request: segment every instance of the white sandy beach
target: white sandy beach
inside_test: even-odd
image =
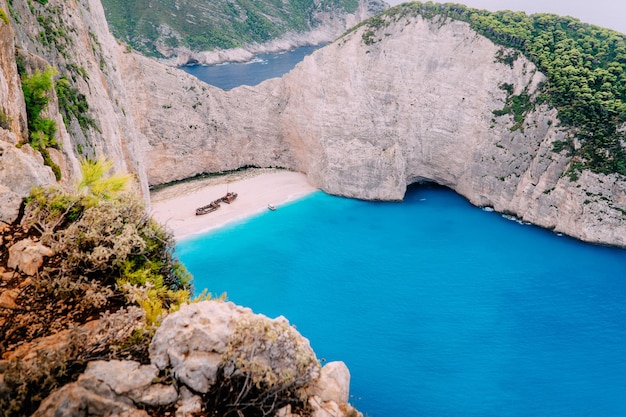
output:
[[[281,205],[307,195],[317,190],[307,182],[305,174],[282,170],[260,169],[252,169],[222,176],[175,184],[151,193],[151,212],[154,218],[172,231],[176,240],[223,226],[228,223],[246,218],[267,210],[269,204],[274,205],[279,211]],[[222,203],[218,210],[198,217],[195,213],[196,208],[205,205],[225,195],[227,191],[238,193],[237,199],[230,204]]]

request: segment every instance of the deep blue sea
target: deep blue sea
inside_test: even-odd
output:
[[[217,295],[227,291],[228,299],[271,317],[285,315],[310,342],[320,359],[345,361],[351,372],[351,402],[370,417],[466,416],[479,417],[611,417],[626,416],[626,250],[589,245],[476,208],[450,190],[434,186],[411,187],[403,203],[366,202],[330,196],[320,192],[276,210],[178,244],[177,253],[195,277],[196,291],[206,288]]]
[[[244,63],[227,63],[215,65],[197,65],[180,67],[181,69],[207,83],[225,90],[231,89],[240,85],[246,85],[253,86],[258,84],[267,79],[272,78],[280,77],[294,68],[297,63],[301,61],[304,57],[319,48],[319,46],[305,46],[293,50],[277,54],[265,54],[257,55],[252,61]]]

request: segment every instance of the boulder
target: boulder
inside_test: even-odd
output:
[[[6,271],[8,272],[0,272],[0,280],[5,281],[9,281],[13,278],[15,273],[10,271]]]
[[[311,396],[308,401],[312,411],[311,410],[310,417],[363,417],[362,413],[358,412],[354,407],[347,403],[341,403],[339,404],[334,401],[322,401],[320,397],[316,396]]]
[[[82,387],[80,379],[79,381],[66,385],[45,399],[32,417],[82,416],[107,416],[112,417],[116,416],[133,417],[150,417],[146,411],[137,409],[129,400],[118,397],[114,395],[106,396],[102,396]]]
[[[184,386],[181,386],[179,392],[179,397],[178,401],[176,405],[176,410],[175,417],[195,417],[201,412],[202,408],[202,398],[199,396],[194,394],[188,389]]]
[[[223,354],[226,350],[228,338],[233,334],[235,321],[244,315],[252,314],[251,310],[241,307],[229,302],[206,301],[182,306],[179,311],[168,316],[157,330],[150,346],[150,357],[152,363],[162,370],[170,366],[174,376],[194,391],[205,394],[216,381],[218,368]]]
[[[54,175],[49,167],[43,165],[43,159],[38,153],[32,150],[29,145],[25,145],[18,149],[12,144],[0,141],[0,222],[11,223],[17,219],[20,207],[24,198],[28,196],[33,186],[48,185],[55,183]]]
[[[216,382],[219,368],[224,365],[224,374],[227,378],[241,371],[245,366],[240,362],[254,361],[257,374],[253,378],[274,378],[281,379],[283,375],[301,374],[300,377],[315,380],[319,379],[319,365],[307,339],[303,337],[282,317],[271,319],[263,315],[255,314],[249,309],[221,301],[206,301],[182,306],[179,311],[169,315],[157,330],[150,346],[150,356],[152,363],[162,370],[169,367],[173,376],[196,393],[207,393]],[[272,371],[273,375],[269,375],[261,369]]]
[[[173,385],[152,384],[159,372],[154,365],[142,365],[137,362],[112,360],[90,362],[85,371],[76,382],[66,385],[48,397],[33,416],[40,417],[67,415],[145,417],[149,416],[146,412],[140,409],[144,406],[158,406],[176,403],[178,393]]]
[[[319,397],[322,402],[333,401],[338,404],[347,403],[349,398],[350,374],[349,370],[344,362],[338,361],[327,363],[321,370],[320,378],[316,382],[309,390],[309,395],[314,395]]]
[[[9,248],[9,252],[8,267],[22,272],[27,275],[35,275],[43,264],[44,257],[51,257],[54,253],[51,248],[36,242],[30,239],[25,239],[16,243]]]
[[[9,290],[5,290],[0,293],[0,308],[13,309],[20,309],[21,307],[15,303],[19,295],[19,289],[11,289]]]
[[[130,399],[134,403],[140,403],[153,406],[174,403],[178,397],[176,389],[171,385],[153,384],[159,373],[158,369],[153,365],[143,365],[133,361],[126,361],[113,360],[109,361],[98,361],[90,362],[84,374],[80,378],[81,386],[101,396],[108,397],[113,395]]]

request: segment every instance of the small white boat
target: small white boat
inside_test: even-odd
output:
[[[273,204],[268,204],[268,206],[267,206],[269,210],[274,211],[276,210],[276,206],[272,205]]]

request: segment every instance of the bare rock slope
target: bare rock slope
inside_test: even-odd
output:
[[[512,94],[535,94],[545,77],[521,55],[510,66],[496,57],[510,52],[474,32],[467,23],[409,16],[365,36],[362,27],[309,56],[284,78],[269,80],[256,87],[240,87],[227,92],[206,85],[181,72],[132,54],[123,61],[124,78],[133,80],[131,97],[133,116],[150,143],[145,159],[149,184],[157,185],[203,173],[227,170],[249,165],[278,166],[305,172],[313,184],[332,194],[372,200],[401,200],[408,184],[429,180],[450,187],[476,204],[514,215],[526,221],[591,242],[626,246],[626,184],[622,178],[585,172],[577,182],[563,176],[570,162],[567,156],[552,151],[552,142],[563,139],[569,132],[559,122],[556,111],[542,104],[528,113],[519,127],[510,115],[496,117],[493,112],[504,108],[508,93],[504,85],[512,86]]]

